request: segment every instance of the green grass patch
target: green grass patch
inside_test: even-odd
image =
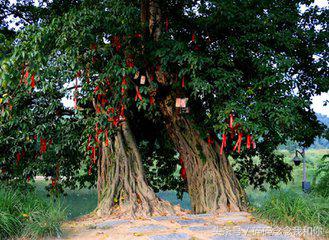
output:
[[[270,221],[277,225],[298,226],[307,226],[322,227],[325,229],[329,229],[329,208],[328,199],[326,198],[294,191],[290,189],[283,190],[273,190],[269,192],[261,198],[257,198],[251,199],[251,203],[255,210],[256,215],[262,218]]]
[[[61,223],[65,220],[66,212],[61,206],[59,202],[55,203],[51,201],[46,201],[39,196],[32,192],[21,192],[7,188],[1,186],[0,191],[0,239],[5,239],[15,237],[25,237],[29,239],[35,239],[40,237],[59,236],[61,235]]]

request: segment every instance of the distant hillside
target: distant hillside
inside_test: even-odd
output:
[[[325,138],[321,137],[322,138],[317,137],[314,142],[311,146],[310,148],[313,149],[329,149],[329,138]],[[293,151],[298,148],[298,144],[297,143],[292,141],[288,141],[286,145],[278,147],[280,148],[278,149],[284,149],[288,150]],[[323,123],[329,128],[329,117],[325,116],[327,115],[318,114],[318,113],[316,114],[319,121]]]
[[[329,150],[329,139],[327,138],[316,138],[313,145],[312,144],[311,148],[319,149],[328,148]],[[320,114],[316,114],[319,121],[323,123],[329,128],[329,117],[328,117],[325,115]]]

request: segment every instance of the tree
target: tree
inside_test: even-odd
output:
[[[326,11],[310,6],[303,14],[300,10],[300,3],[309,5],[311,1],[155,1],[112,1],[83,1],[71,6],[59,16],[44,20],[28,27],[16,38],[14,51],[8,60],[3,60],[2,64],[7,70],[0,80],[4,83],[4,118],[10,127],[14,122],[21,133],[32,135],[36,133],[42,139],[33,142],[30,146],[37,146],[41,141],[42,157],[51,153],[45,152],[45,141],[61,135],[65,126],[60,121],[82,126],[83,130],[73,132],[80,136],[79,143],[83,146],[75,152],[85,157],[84,164],[72,160],[71,156],[65,157],[61,166],[62,171],[73,164],[75,170],[66,172],[68,176],[75,175],[77,169],[83,165],[90,173],[85,177],[92,181],[93,173],[98,172],[99,213],[129,213],[134,216],[161,213],[173,213],[174,209],[167,203],[158,199],[146,182],[139,148],[136,142],[146,138],[151,142],[158,139],[171,142],[169,154],[176,150],[180,155],[183,176],[191,197],[192,209],[197,212],[242,210],[246,208],[246,197],[238,179],[243,179],[255,186],[262,186],[266,181],[274,186],[289,179],[291,167],[272,151],[291,138],[308,147],[325,129],[318,121],[310,106],[311,95],[328,91],[326,53]],[[42,123],[36,121],[22,128],[20,120],[26,113],[19,112],[23,97],[30,97],[37,106],[29,104],[24,105],[29,115],[38,116],[36,109],[48,103]],[[165,126],[168,138],[150,133],[151,129],[137,125],[140,118],[146,118],[154,127]],[[3,156],[6,166],[10,166],[21,149],[10,147],[11,156]],[[73,98],[76,105],[74,110],[66,108],[59,100],[65,95]],[[61,141],[52,142],[54,148],[60,148]],[[51,133],[46,132],[51,125],[57,130]],[[8,137],[0,142],[12,145]],[[70,135],[73,144],[78,138]],[[27,145],[17,141],[14,146]],[[260,162],[255,161],[254,156],[260,156]],[[59,157],[66,154],[54,151]],[[182,186],[175,181],[168,183]],[[150,151],[143,156],[155,153]]]

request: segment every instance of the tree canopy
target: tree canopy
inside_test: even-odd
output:
[[[259,188],[266,182],[276,187],[280,181],[287,181],[290,177],[291,167],[274,150],[288,140],[298,141],[304,147],[310,146],[316,137],[324,132],[325,126],[318,121],[311,107],[311,96],[329,91],[327,54],[328,34],[327,27],[328,10],[312,5],[313,1],[264,0],[260,1],[253,0],[237,1],[221,0],[197,1],[171,0],[158,2],[161,13],[153,25],[143,19],[142,5],[149,1],[120,1],[116,0],[94,1],[43,1],[37,8],[29,0],[11,6],[4,0],[1,3],[1,47],[0,104],[1,108],[0,127],[0,157],[2,172],[0,179],[19,179],[25,181],[39,174],[51,177],[54,185],[61,184],[71,186],[88,181],[95,184],[100,141],[108,144],[121,122],[129,121],[140,148],[151,185],[157,189],[175,189],[186,190],[185,182],[177,176],[177,149],[166,134],[162,115],[158,104],[168,93],[180,99],[188,98],[187,107],[174,108],[185,118],[191,120],[203,138],[211,145],[212,141],[225,142],[224,153],[231,156],[237,177]],[[23,28],[16,32],[9,31],[5,20],[9,13],[21,18]],[[62,98],[73,99],[75,108],[65,106]],[[241,150],[233,149],[242,139]],[[301,5],[307,5],[306,11],[301,10]],[[255,148],[249,146],[255,142]]]

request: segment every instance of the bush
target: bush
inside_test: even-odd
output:
[[[29,192],[24,192],[24,194],[16,190],[5,188],[0,188],[0,239],[5,239],[9,237],[18,237],[22,236],[30,238],[34,238],[52,236],[58,236],[62,233],[60,227],[66,216],[65,211],[60,205],[59,203],[54,204],[41,199],[36,194]]]
[[[324,197],[325,197],[329,198],[329,155],[326,155],[322,157],[321,163],[318,167],[314,178],[314,184],[313,182],[314,188],[314,193],[315,193]]]
[[[256,213],[261,217],[265,219],[269,220],[276,224],[282,225],[299,226],[311,226],[324,227],[325,229],[329,229],[329,207],[327,198],[317,196],[310,194],[298,193],[293,191],[289,189],[290,190],[277,190],[269,192],[268,194],[261,203],[257,203],[256,209]]]

